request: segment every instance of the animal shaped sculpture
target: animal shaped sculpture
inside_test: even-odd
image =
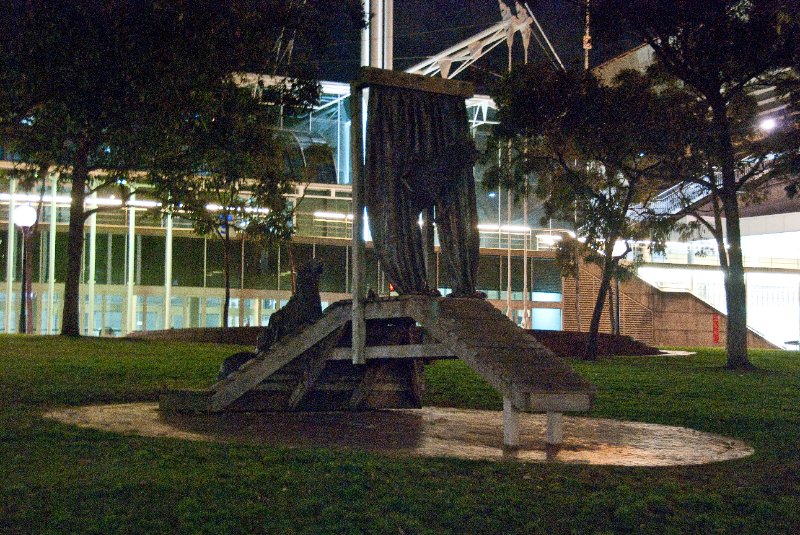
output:
[[[272,314],[267,327],[263,329],[257,340],[257,353],[242,352],[231,355],[224,360],[218,374],[218,379],[223,379],[238,369],[248,361],[261,355],[284,337],[295,334],[306,326],[315,322],[322,316],[321,300],[319,289],[319,282],[323,269],[322,265],[317,259],[312,259],[298,270],[296,277],[295,292],[284,307]]]

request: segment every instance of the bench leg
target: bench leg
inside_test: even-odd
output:
[[[503,401],[503,419],[504,447],[514,449],[519,448],[520,442],[520,436],[519,423],[520,419],[518,410],[514,407],[510,398],[504,396]]]
[[[549,445],[560,445],[563,439],[563,413],[549,412],[547,414],[547,436],[546,443]]]

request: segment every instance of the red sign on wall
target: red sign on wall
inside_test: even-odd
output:
[[[712,316],[712,331],[713,343],[717,344],[720,343],[719,319],[719,315],[715,313]]]

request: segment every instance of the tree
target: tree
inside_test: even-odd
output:
[[[672,175],[675,163],[684,159],[684,148],[662,132],[662,126],[681,117],[674,95],[662,95],[647,77],[626,70],[611,86],[603,86],[590,74],[559,73],[542,66],[519,66],[498,85],[493,95],[499,107],[500,124],[496,134],[510,143],[510,155],[501,155],[500,162],[509,162],[509,171],[487,175],[492,178],[505,175],[506,187],[528,180],[519,178],[533,174],[536,178],[534,191],[543,201],[547,216],[575,220],[577,234],[583,242],[584,259],[598,264],[602,270],[600,287],[592,316],[585,358],[595,359],[600,318],[613,279],[626,273],[630,263],[629,256],[636,241],[649,240],[653,249],[660,249],[676,221],[645,210],[650,200]]]
[[[704,107],[710,142],[705,145],[708,167],[715,171],[696,176],[693,180],[709,191],[712,199],[720,204],[719,230],[724,224],[726,244],[720,248],[724,274],[728,317],[726,347],[728,368],[751,368],[747,353],[746,296],[739,215],[740,201],[739,193],[759,174],[741,168],[749,164],[742,159],[747,156],[763,161],[764,153],[750,153],[750,147],[738,145],[737,140],[748,136],[737,136],[737,112],[753,85],[772,85],[788,73],[782,69],[795,66],[798,34],[797,0],[710,0],[699,2],[688,0],[597,0],[593,5],[593,18],[599,37],[632,35],[650,45],[664,70],[681,81]],[[747,132],[752,132],[756,125],[746,125]]]
[[[288,206],[285,195],[292,191],[294,182],[305,177],[292,175],[285,164],[286,149],[279,132],[274,128],[273,107],[279,103],[266,104],[262,99],[262,92],[229,79],[221,81],[218,87],[202,89],[216,92],[221,98],[207,98],[208,107],[176,125],[182,144],[164,143],[154,152],[149,179],[164,209],[171,211],[192,222],[195,230],[200,234],[219,238],[223,245],[223,263],[225,294],[223,309],[223,326],[229,326],[231,256],[234,235],[244,240],[247,236],[262,244],[288,240],[292,232],[292,213],[297,206]],[[310,150],[306,169],[310,174],[315,171],[314,151]]]
[[[148,165],[155,137],[183,142],[168,129],[208,106],[204,99],[220,97],[216,93],[198,89],[214,87],[238,71],[288,76],[289,82],[279,87],[296,96],[317,92],[313,65],[305,61],[328,42],[328,30],[339,18],[355,25],[362,24],[361,4],[355,0],[280,1],[276,0],[200,0],[193,2],[163,2],[159,0],[11,0],[4,8],[0,30],[0,136],[31,163],[56,166],[69,181],[71,198],[62,334],[76,336],[80,334],[79,291],[85,220],[96,210],[83,206],[91,190],[110,184],[131,184]]]

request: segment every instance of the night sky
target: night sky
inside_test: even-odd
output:
[[[497,0],[395,0],[395,69],[403,69],[501,21]],[[583,8],[574,0],[529,0],[529,5],[567,68],[582,68],[583,57],[582,42],[584,19]],[[347,81],[355,76],[359,60],[359,34],[344,35],[334,34],[334,45],[322,63],[323,79]],[[506,48],[504,43],[458,77],[476,81],[480,87],[507,67]],[[594,65],[621,52],[619,45],[613,46],[595,41],[590,62]],[[531,44],[531,60],[545,60],[542,52],[532,39]],[[515,51],[521,61],[522,55],[521,38],[516,34]],[[507,0],[507,4],[513,7],[513,0]]]

